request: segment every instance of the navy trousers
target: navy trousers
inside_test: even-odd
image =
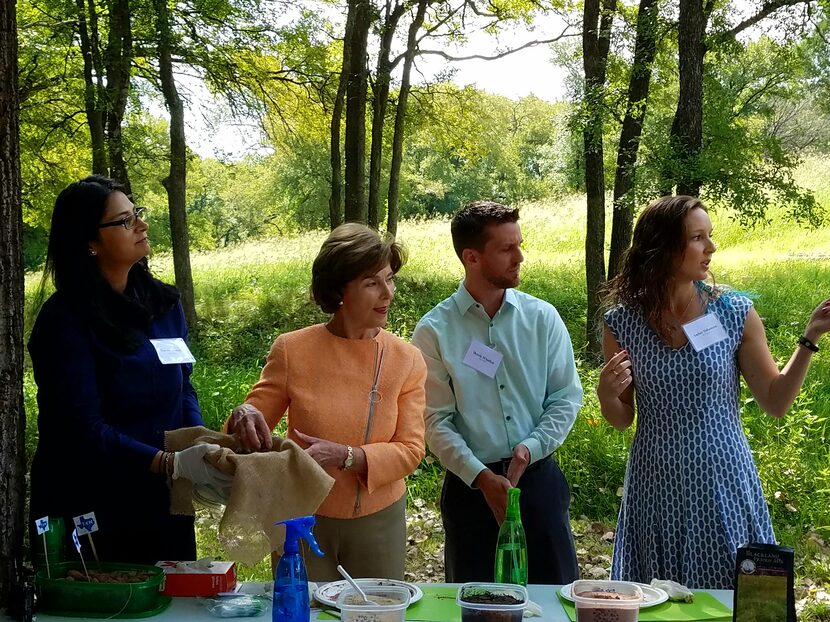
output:
[[[579,578],[579,573],[573,537],[569,520],[570,492],[564,476],[555,460],[550,457],[531,464],[519,480],[521,517],[527,540],[528,556],[528,582],[539,584],[567,584]],[[440,502],[445,535],[445,579],[449,584],[476,581],[493,581],[495,554],[499,526],[481,491],[468,486],[454,474],[447,471],[444,479]],[[486,465],[497,474],[506,474],[509,460]]]

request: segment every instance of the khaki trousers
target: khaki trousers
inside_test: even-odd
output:
[[[325,582],[343,579],[335,568],[340,563],[354,578],[382,578],[403,580],[406,554],[406,494],[390,506],[371,515],[349,519],[340,519],[317,516],[313,534],[325,556],[319,557],[311,551],[304,541],[302,549],[309,580],[316,582]]]

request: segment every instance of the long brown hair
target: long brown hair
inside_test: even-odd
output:
[[[669,287],[675,268],[684,255],[686,247],[685,220],[688,213],[695,209],[708,210],[698,198],[684,195],[663,197],[652,202],[641,214],[634,229],[632,244],[622,258],[619,272],[608,284],[603,303],[605,309],[621,303],[639,310],[647,321],[664,339],[668,339],[669,332],[667,323],[663,320],[663,313],[669,306]]]

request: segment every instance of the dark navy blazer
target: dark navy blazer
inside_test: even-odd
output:
[[[102,530],[163,530],[178,519],[169,515],[169,492],[165,478],[149,471],[153,457],[163,446],[164,431],[204,424],[190,379],[192,364],[161,364],[150,338],[189,337],[181,305],[177,305],[154,320],[142,335],[138,350],[129,354],[103,343],[60,293],[55,294],[43,305],[28,343],[38,394],[38,441],[31,472],[31,516],[72,516],[94,510]]]

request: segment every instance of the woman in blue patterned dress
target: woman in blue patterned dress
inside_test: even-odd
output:
[[[629,457],[612,565],[612,578],[645,582],[655,578],[676,580],[693,588],[732,589],[736,547],[748,542],[775,542],[771,521],[751,452],[738,415],[741,374],[759,406],[773,417],[784,417],[800,390],[819,338],[830,329],[830,300],[825,300],[811,315],[804,334],[786,366],[780,372],[770,353],[762,323],[749,298],[705,284],[714,250],[711,221],[702,202],[690,196],[660,198],[643,211],[634,230],[632,246],[624,258],[618,276],[610,283],[603,338],[605,361],[597,389],[603,415],[619,431],[631,426],[637,408],[638,422]],[[683,327],[697,318],[709,334],[718,333],[713,343],[689,342]]]

